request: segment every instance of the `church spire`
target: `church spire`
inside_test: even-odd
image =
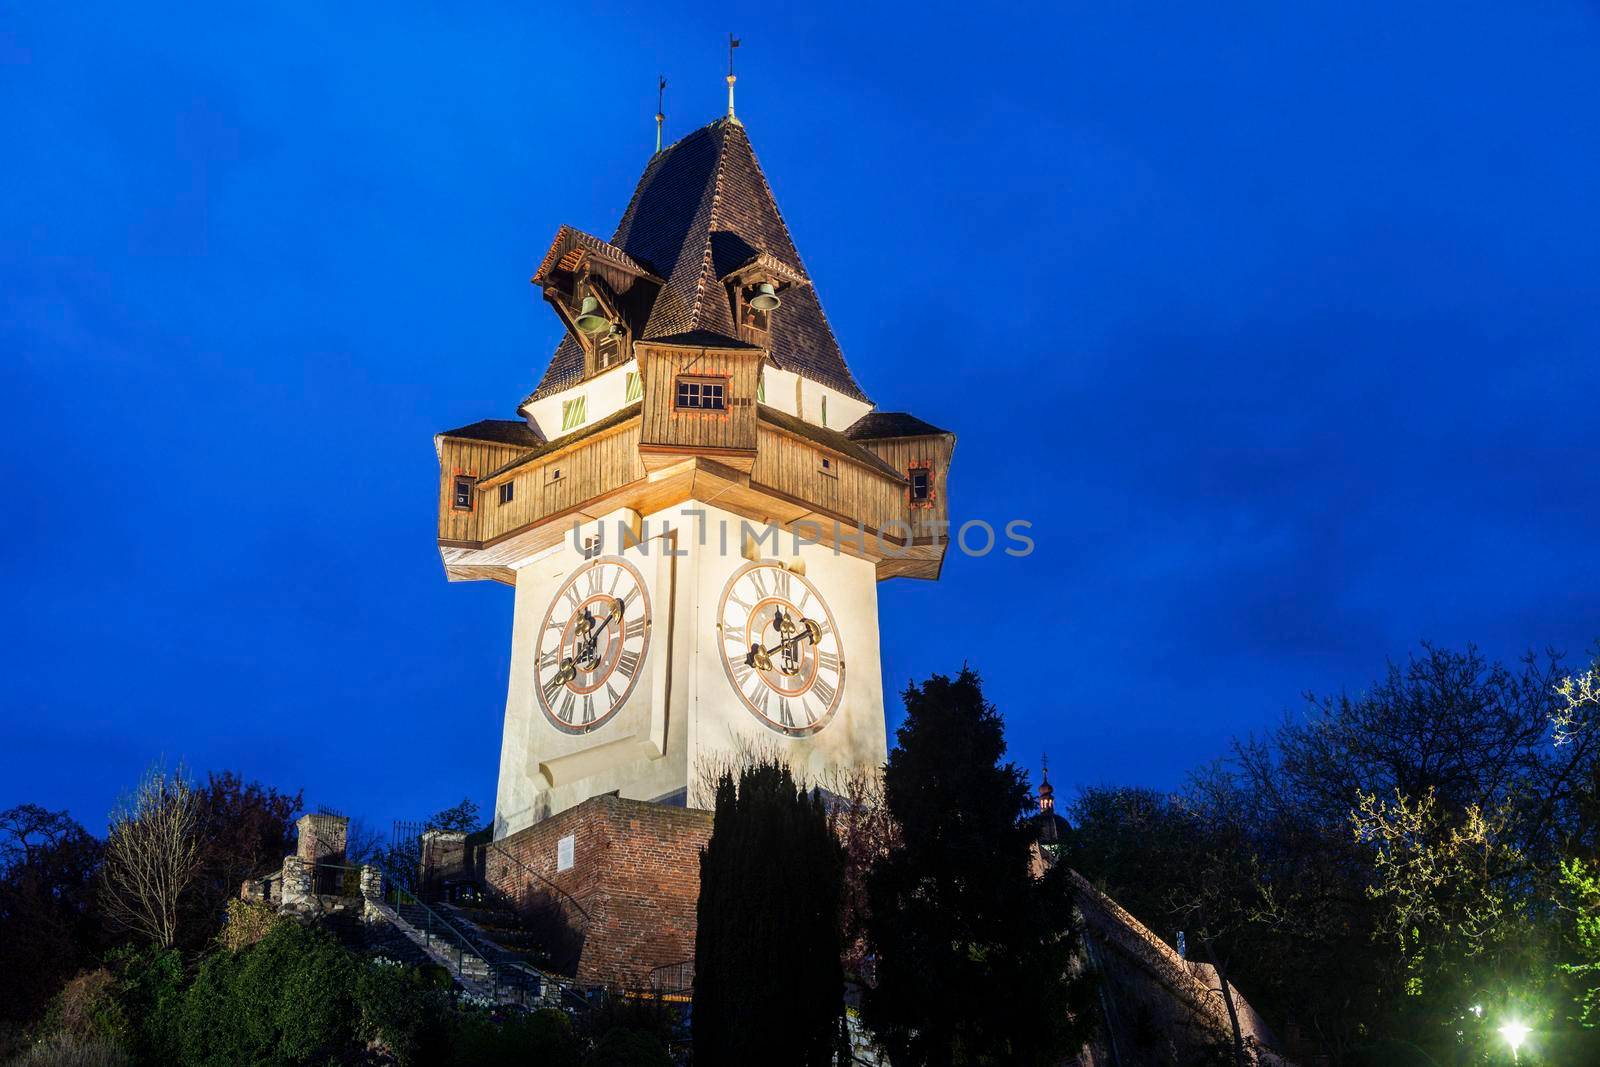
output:
[[[735,123],[739,122],[735,113],[734,90],[736,79],[734,71],[734,50],[740,46],[741,41],[730,32],[729,37],[729,67],[726,79],[728,90],[728,103],[727,118]]]

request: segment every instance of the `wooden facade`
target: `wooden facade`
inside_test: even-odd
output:
[[[756,403],[763,352],[757,349],[667,348],[639,346],[639,364],[643,394],[643,425],[640,443],[650,467],[664,466],[687,454],[719,456],[725,464],[749,471],[757,448]],[[677,407],[677,387],[680,379],[723,384],[724,410],[687,410]]]
[[[438,537],[451,579],[514,581],[513,563],[568,536],[573,525],[625,507],[646,517],[691,499],[704,500],[755,522],[769,523],[876,562],[881,576],[937,577],[947,537],[936,523],[949,515],[945,487],[953,440],[950,434],[859,442],[758,404],[736,404],[723,413],[675,410],[675,382],[685,374],[727,381],[729,399],[755,398],[760,352],[659,349],[644,377],[644,399],[566,437],[532,448],[444,435],[437,439],[440,461]],[[919,463],[928,463],[935,492],[925,508],[911,503],[906,472]],[[472,509],[456,508],[456,478],[472,478]]]
[[[937,537],[948,537],[949,511],[947,483],[954,447],[954,436],[950,434],[921,436],[862,441],[864,446],[883,458],[888,465],[906,474],[909,480],[911,473],[920,468],[928,471],[930,495],[923,501],[915,501],[909,484],[902,490],[900,514],[911,526],[913,537],[919,541]]]

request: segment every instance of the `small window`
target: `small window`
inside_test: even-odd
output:
[[[557,482],[564,478],[563,468],[556,466],[551,466],[546,468],[547,474],[546,480],[547,484]]]
[[[676,383],[676,408],[681,409],[721,411],[726,409],[726,379],[686,378],[679,378]]]
[[[927,468],[914,468],[909,471],[910,491],[910,500],[912,504],[922,504],[931,501],[931,471]]]
[[[452,508],[456,510],[472,510],[474,506],[475,488],[476,478],[469,476],[456,476],[454,482]]]
[[[766,403],[765,377],[763,372],[758,379],[757,399],[758,403]]]
[[[638,372],[631,371],[626,373],[625,388],[625,402],[631,403],[642,399],[642,383]]]
[[[584,539],[582,552],[582,556],[585,560],[596,558],[602,553],[603,543],[601,536],[589,536]]]
[[[575,860],[575,835],[566,835],[558,840],[557,847],[557,872],[563,871],[573,868]]]
[[[826,455],[821,455],[819,469],[822,474],[834,477],[837,477],[837,468],[833,459]]]
[[[499,487],[499,504],[503,506],[512,502],[514,498],[514,482],[508,481],[503,483]]]
[[[562,428],[563,432],[574,429],[582,425],[586,420],[586,396],[580,396],[574,399],[564,402],[562,406]]]

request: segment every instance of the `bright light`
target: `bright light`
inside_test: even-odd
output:
[[[1511,1048],[1515,1058],[1520,1047],[1530,1032],[1530,1028],[1520,1022],[1511,1022],[1499,1028],[1498,1032],[1503,1036]]]

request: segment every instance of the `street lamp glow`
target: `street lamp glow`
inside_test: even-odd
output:
[[[1504,1038],[1509,1045],[1513,1053],[1514,1060],[1518,1059],[1518,1050],[1530,1032],[1530,1028],[1520,1022],[1515,1021],[1500,1027],[1498,1031]]]

